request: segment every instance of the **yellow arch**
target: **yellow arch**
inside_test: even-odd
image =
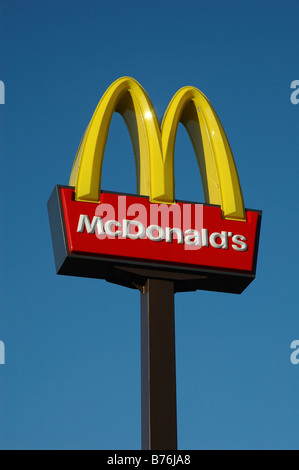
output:
[[[76,199],[83,201],[100,202],[101,173],[105,148],[111,119],[114,111],[119,112],[125,120],[131,137],[135,155],[138,193],[150,197],[151,202],[170,203],[175,202],[174,185],[174,149],[178,123],[182,122],[188,132],[196,154],[202,178],[206,202],[221,205],[223,214],[226,219],[246,220],[243,198],[235,163],[228,141],[218,117],[208,99],[195,87],[185,87],[178,91],[168,106],[160,129],[159,123],[153,106],[147,94],[137,81],[126,76],[113,83],[103,96],[81,141],[73,168],[69,185],[76,187]]]
[[[71,175],[70,185],[76,187],[76,199],[81,201],[100,202],[101,175],[104,153],[112,116],[115,111],[120,113],[126,122],[132,141],[135,156],[138,193],[142,195],[151,196],[151,187],[150,162],[152,161],[157,173],[163,174],[163,164],[160,127],[154,108],[147,94],[137,81],[127,76],[118,80],[111,85],[103,96],[96,109],[79,147]]]
[[[174,151],[176,135],[179,121],[183,124],[188,132],[195,151],[201,174],[206,203],[221,205],[224,217],[234,219],[245,220],[245,213],[242,192],[236,167],[229,143],[219,119],[211,104],[204,94],[194,87],[185,87],[178,91],[171,101],[165,113],[161,128],[165,172],[169,175],[169,198],[174,200],[174,186],[172,182],[174,178]]]

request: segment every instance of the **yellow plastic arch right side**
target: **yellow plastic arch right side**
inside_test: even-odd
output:
[[[246,217],[242,192],[233,156],[225,133],[218,117],[212,106],[204,94],[194,87],[184,87],[175,94],[166,111],[162,124],[162,140],[164,163],[164,170],[168,177],[168,186],[170,191],[174,177],[174,149],[178,123],[181,122],[186,127],[194,147],[201,173],[206,202],[217,205],[221,205],[224,218],[245,221]]]

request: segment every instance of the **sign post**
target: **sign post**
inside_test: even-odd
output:
[[[175,340],[174,297],[174,281],[155,279],[148,279],[144,287],[144,291],[141,295],[141,368],[142,434],[142,450],[177,450],[177,420],[176,387]]]
[[[56,186],[48,202],[48,209],[57,274],[103,279],[141,292],[142,431],[142,448],[153,450],[177,450],[177,428],[174,293],[202,290],[241,294],[255,278],[261,218],[261,211],[245,209],[243,197],[235,162],[226,136],[219,119],[207,98],[195,87],[185,87],[177,92],[167,108],[161,126],[148,96],[143,88],[133,78],[125,77],[113,83],[104,94],[82,139],[72,170],[69,186]],[[131,137],[136,161],[137,196],[101,191],[101,176],[104,154],[110,123],[114,112],[119,112],[124,119]],[[179,121],[184,125],[191,139],[199,166],[205,197],[205,203],[175,201],[174,166],[174,147]]]

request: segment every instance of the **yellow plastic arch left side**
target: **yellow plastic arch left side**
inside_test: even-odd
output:
[[[106,91],[99,103],[81,142],[74,164],[69,184],[76,187],[76,200],[94,202],[100,202],[101,174],[105,148],[112,116],[115,111],[119,112],[123,117],[128,127],[132,141],[136,160],[138,191],[141,195],[151,196],[152,179],[149,168],[153,166],[158,175],[163,175],[163,164],[161,138],[159,123],[151,101],[145,91],[137,81],[129,77],[124,77],[115,81]],[[163,187],[160,192],[164,191]]]

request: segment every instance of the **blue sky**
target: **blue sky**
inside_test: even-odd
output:
[[[99,100],[109,85],[120,76],[129,75],[138,80],[147,91],[160,118],[176,90],[186,85],[196,86],[207,95],[219,115],[233,151],[242,185],[246,207],[263,210],[257,278],[241,296],[203,292],[176,295],[176,338],[178,413],[178,440],[180,449],[299,449],[299,366],[291,365],[291,342],[299,339],[298,282],[298,208],[299,106],[291,103],[291,83],[299,78],[298,1],[281,2],[200,1],[120,2],[53,0],[0,0],[0,78],[5,84],[5,105],[0,105],[0,148],[1,264],[0,339],[6,346],[6,364],[0,366],[0,449],[140,449],[140,340],[139,293],[103,281],[57,276],[55,272],[46,203],[55,184],[67,184],[78,145]],[[122,118],[114,115],[106,149],[102,185],[103,189],[135,193],[133,150]],[[176,198],[201,202],[203,197],[200,179],[191,145],[183,128],[178,131],[176,150]]]

